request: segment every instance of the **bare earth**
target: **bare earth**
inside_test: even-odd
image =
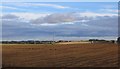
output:
[[[117,67],[118,65],[118,46],[115,44],[85,44],[86,43],[82,44],[49,44],[18,44],[20,45],[16,44],[5,44],[2,46],[3,54],[3,66],[6,67],[64,67],[62,66],[67,67]]]
[[[2,68],[2,45],[0,43],[0,68]]]

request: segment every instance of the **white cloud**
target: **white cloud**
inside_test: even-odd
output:
[[[0,6],[0,9],[5,9],[9,10],[7,9],[12,10],[16,10],[25,11],[26,9],[16,7],[8,6],[2,6],[4,5]]]
[[[82,16],[92,17],[101,16],[117,16],[119,14],[109,13],[101,13],[89,12],[81,12],[83,13],[79,13],[81,17]]]
[[[118,10],[114,9],[100,9],[101,12],[107,12],[114,13],[118,13]]]
[[[50,7],[57,8],[61,9],[70,8],[70,7],[58,5],[52,4],[32,4],[34,3],[30,4],[30,5],[35,6],[46,6]]]
[[[6,17],[11,19],[12,18],[15,17],[21,20],[21,21],[30,23],[34,25],[38,25],[39,27],[39,25],[44,26],[53,26],[61,24],[70,24],[79,23],[83,23],[98,19],[102,19],[111,17],[116,16],[118,15],[116,14],[108,13],[104,14],[102,13],[88,12],[70,12],[68,13],[11,13],[11,15],[9,14],[3,14],[3,17]],[[82,24],[86,26],[88,25]],[[12,14],[12,17],[11,16]]]
[[[19,8],[17,8],[8,6],[2,6],[4,5],[0,6],[0,8],[4,9],[2,8],[7,9],[11,9],[15,10]]]
[[[62,23],[71,22],[80,20],[82,20],[75,16],[75,13],[74,13],[53,13],[55,14],[51,14],[47,16],[38,18],[39,19],[31,20],[31,23],[38,24],[49,23],[49,24]]]
[[[44,17],[50,14],[48,13],[12,13],[10,14],[15,15],[21,18],[22,19],[27,20],[27,21],[36,19],[40,17]]]
[[[56,26],[58,24],[54,24],[44,23],[43,24],[35,25],[37,24],[33,24],[31,25],[40,26]]]
[[[69,24],[78,22],[80,23],[84,22],[82,23],[87,22],[89,22],[87,21],[98,19],[103,18],[107,17],[105,18],[110,17],[117,16],[117,14],[107,13],[103,13],[105,14],[101,13],[89,12],[76,12],[72,13],[55,13],[47,15],[44,17],[40,17],[36,19],[30,21],[31,23],[36,24],[42,24],[46,23],[53,24]]]
[[[60,9],[64,9],[69,8],[71,7],[59,5],[53,4],[41,3],[5,3],[3,4],[8,4],[13,5],[17,7],[19,6],[20,7],[50,7]]]
[[[57,36],[76,37],[81,37],[92,36],[90,37],[95,36],[97,37],[102,36],[113,36],[117,35],[117,25],[118,27],[117,22],[117,17],[108,17],[102,16],[97,18],[100,18],[97,20],[91,20],[86,22],[87,18],[86,20],[83,16],[83,20],[80,21],[82,22],[76,21],[71,22],[63,23],[65,22],[57,23],[53,23],[55,24],[49,23],[45,23],[45,22],[37,24],[32,23],[28,22],[29,23],[23,22],[23,21],[19,19],[20,20],[15,20],[9,21],[3,20],[2,27],[3,25],[3,36],[4,40],[6,37],[6,39],[11,38],[11,39],[18,38],[16,39],[22,38],[20,39],[25,38],[33,38],[34,40],[34,36],[36,38],[42,37],[47,38],[46,35],[49,35],[49,38],[53,33],[51,32],[55,32],[56,34],[55,33],[56,38]],[[73,23],[76,22],[78,23]],[[10,19],[10,16],[9,17]],[[82,23],[83,22],[85,23]]]

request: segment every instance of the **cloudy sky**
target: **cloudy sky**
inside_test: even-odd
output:
[[[0,7],[2,10],[2,33],[3,40],[45,40],[52,40],[54,34],[55,40],[61,40],[59,39],[68,40],[77,40],[93,38],[110,39],[115,39],[116,36],[117,38],[118,20],[117,22],[118,9],[117,11],[118,5],[118,3],[116,2],[21,2],[23,3],[15,2],[4,2]]]

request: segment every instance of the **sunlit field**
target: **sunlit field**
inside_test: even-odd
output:
[[[3,44],[2,48],[3,52],[3,67],[117,67],[118,65],[118,46],[115,44],[95,44],[86,43],[82,44]]]

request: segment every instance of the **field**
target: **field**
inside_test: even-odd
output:
[[[117,67],[118,65],[118,46],[115,44],[93,44],[85,43],[83,44],[4,44],[2,45],[3,61],[3,66],[6,67]]]

